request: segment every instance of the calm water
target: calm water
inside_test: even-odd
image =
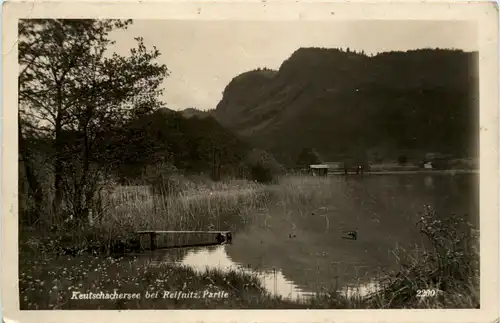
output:
[[[238,217],[233,224],[233,243],[229,245],[161,251],[145,256],[156,261],[180,263],[201,270],[207,268],[236,269],[257,274],[270,292],[287,297],[295,298],[335,287],[343,289],[358,285],[356,290],[344,290],[348,293],[354,292],[365,294],[373,290],[377,278],[381,271],[397,267],[395,248],[411,249],[423,242],[416,225],[425,205],[433,206],[438,215],[466,216],[472,224],[479,225],[478,175],[409,174],[403,175],[372,175],[361,177],[332,177],[332,181],[338,181],[338,192],[333,191],[332,204],[307,213],[302,210],[274,211],[272,207],[256,217],[259,221],[244,221]],[[358,240],[350,240],[342,238],[345,230],[358,230]]]

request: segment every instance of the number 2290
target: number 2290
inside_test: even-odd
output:
[[[432,297],[437,296],[437,290],[433,289],[423,289],[421,290],[417,290],[417,297]]]

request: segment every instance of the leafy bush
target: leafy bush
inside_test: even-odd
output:
[[[296,166],[300,168],[309,168],[309,165],[318,164],[324,163],[323,162],[323,160],[316,150],[312,148],[304,148],[300,153],[297,158]]]
[[[418,248],[411,254],[403,251],[398,257],[401,266],[397,272],[387,274],[380,284],[384,287],[367,299],[375,308],[447,308],[451,307],[460,308],[477,308],[479,304],[479,231],[474,229],[473,225],[468,222],[466,218],[452,214],[446,217],[440,216],[430,207],[426,206],[423,214],[417,224],[420,228],[420,232],[427,238],[428,245],[422,249]],[[417,297],[417,291],[426,289],[433,290],[438,294],[434,297],[424,298]]]
[[[246,159],[243,164],[243,168],[247,178],[261,183],[269,183],[275,180],[279,176],[284,174],[285,170],[283,166],[275,160],[273,156],[265,151],[255,149],[249,153]]]
[[[479,253],[478,247],[479,239],[478,231],[474,229],[470,223],[468,223],[465,217],[453,215],[443,218],[437,217],[435,212],[431,207],[426,206],[424,214],[418,223],[420,227],[420,232],[426,236],[432,245],[433,250],[429,254],[429,258],[442,275],[447,278],[459,281],[466,281],[476,273],[474,269],[478,269],[477,257]],[[447,279],[441,282],[442,288],[446,288]]]
[[[259,164],[251,166],[251,179],[260,183],[268,183],[272,182],[273,178],[273,174],[271,172],[270,168],[266,168],[263,164]]]

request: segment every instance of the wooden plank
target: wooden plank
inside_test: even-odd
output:
[[[230,231],[191,231],[187,230],[185,231],[163,230],[144,230],[135,232],[140,237],[145,237],[149,245],[147,249],[152,250],[177,247],[204,245],[213,245],[232,242],[232,235]],[[143,240],[139,238],[141,242]]]
[[[194,247],[213,246],[220,245],[220,243],[216,242],[208,242],[206,243],[195,243],[191,244],[175,245],[171,246],[157,247],[156,250],[169,249],[174,249],[187,248]]]
[[[156,240],[156,236],[157,234],[153,232],[149,233],[150,235],[150,249],[153,250],[157,249]]]

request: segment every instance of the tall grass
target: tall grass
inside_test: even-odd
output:
[[[131,242],[136,236],[137,230],[233,230],[231,218],[238,217],[248,218],[253,216],[255,210],[269,204],[270,195],[263,185],[251,181],[237,180],[230,180],[218,182],[198,178],[197,182],[180,176],[175,190],[170,191],[164,190],[164,195],[154,194],[149,186],[145,185],[115,186],[108,187],[101,191],[102,212],[95,214],[92,225],[86,225],[75,228],[76,223],[70,221],[60,222],[54,227],[24,228],[21,233],[21,241],[27,241],[23,244],[28,250],[56,250],[62,253],[80,254],[88,252],[97,253],[107,253],[112,252],[114,248],[121,248]]]
[[[228,181],[221,183],[214,183],[209,186],[190,187],[173,195],[155,195],[141,187],[137,187],[136,193],[128,187],[128,193],[124,195],[124,187],[120,188],[110,194],[106,202],[106,211],[100,222],[100,226],[111,228],[116,227],[127,228],[131,230],[143,230],[147,229],[162,230],[180,230],[187,229],[192,230],[201,229],[205,226],[211,225],[218,230],[226,229],[220,220],[231,215],[248,215],[253,210],[267,203],[268,195],[262,186],[252,182],[234,181]]]

